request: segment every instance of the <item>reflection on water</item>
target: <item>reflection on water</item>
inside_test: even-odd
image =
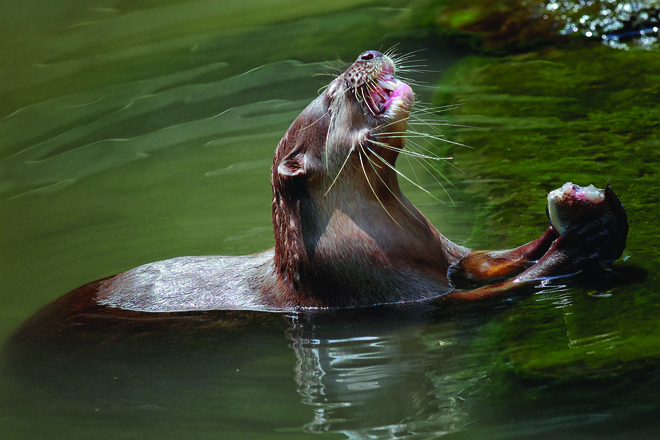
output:
[[[314,433],[353,439],[429,439],[451,434],[451,438],[584,438],[585,430],[600,438],[644,438],[654,428],[650,418],[657,392],[647,389],[658,381],[646,373],[620,381],[615,378],[593,382],[556,383],[513,380],[494,366],[503,349],[491,341],[492,323],[500,320],[505,310],[481,309],[448,313],[417,306],[413,307],[379,307],[359,312],[305,316],[257,313],[172,314],[164,322],[119,322],[98,317],[87,326],[73,326],[60,333],[21,333],[2,351],[0,385],[4,391],[0,401],[3,420],[12,438],[46,438],[53,434],[77,439],[93,429],[95,438],[116,438],[141,433],[142,438],[180,438],[182,432],[195,437],[210,433],[216,438],[302,438]],[[535,302],[526,302],[525,308],[542,310],[553,293],[538,292]],[[552,331],[552,327],[538,323],[537,332]],[[641,436],[626,437],[634,427]]]
[[[297,357],[295,372],[298,389],[303,403],[313,408],[313,420],[305,424],[305,430],[313,432],[342,432],[350,438],[426,438],[430,435],[442,435],[462,428],[470,423],[468,408],[478,399],[480,374],[469,364],[477,359],[469,350],[472,328],[467,330],[452,320],[431,325],[431,321],[391,322],[360,326],[316,325],[296,319],[287,333]]]
[[[174,438],[164,427],[171,426],[173,415],[181,428],[198,432],[203,429],[249,429],[257,436],[273,431],[288,433],[293,438],[309,432],[341,433],[350,438],[426,438],[458,430],[480,419],[472,410],[484,400],[485,370],[475,365],[490,355],[471,351],[479,327],[489,319],[486,312],[472,316],[432,318],[424,308],[379,308],[352,316],[285,316],[273,314],[217,314],[201,318],[182,313],[163,325],[98,320],[87,327],[73,326],[60,333],[22,333],[3,351],[3,386],[7,391],[0,402],[3,413],[13,420],[12,427],[23,427],[38,413],[44,425],[35,428],[36,434],[66,414],[91,415],[102,425],[117,417],[128,420],[134,425],[119,430],[154,428],[153,437]],[[71,427],[72,434],[80,433],[80,427]]]

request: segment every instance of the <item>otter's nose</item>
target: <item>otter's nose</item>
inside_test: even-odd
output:
[[[364,61],[368,61],[374,59],[374,58],[383,57],[383,54],[380,52],[372,50],[363,53],[359,56],[358,60]]]

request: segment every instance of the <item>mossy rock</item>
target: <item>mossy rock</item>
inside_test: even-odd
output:
[[[613,265],[613,273],[601,273],[593,282],[587,277],[569,281],[569,288],[560,280],[554,282],[555,291],[541,291],[509,309],[487,331],[490,339],[500,345],[499,366],[524,378],[552,378],[564,380],[610,377],[660,364],[660,278],[657,273],[660,252],[660,53],[648,51],[618,51],[598,44],[542,51],[503,58],[471,57],[460,62],[443,78],[435,103],[440,105],[464,103],[451,117],[453,123],[481,127],[474,129],[456,127],[450,137],[475,149],[455,148],[455,165],[469,174],[462,185],[465,196],[476,207],[479,219],[469,242],[473,247],[490,248],[511,247],[539,236],[548,225],[544,211],[546,194],[566,182],[603,187],[609,181],[626,208],[631,225],[624,258]]]

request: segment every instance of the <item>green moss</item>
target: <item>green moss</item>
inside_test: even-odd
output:
[[[477,207],[478,217],[471,239],[471,246],[493,248],[514,246],[538,236],[547,226],[544,211],[546,193],[566,182],[603,187],[609,181],[626,207],[630,223],[630,233],[624,259],[613,266],[615,274],[590,287],[584,287],[584,283],[531,297],[506,312],[502,322],[493,322],[490,334],[501,346],[500,366],[521,376],[533,378],[550,377],[565,379],[584,377],[607,377],[629,370],[658,364],[660,360],[660,297],[660,280],[655,269],[660,261],[660,205],[660,54],[646,51],[615,51],[602,45],[558,49],[502,58],[472,57],[460,63],[446,75],[436,98],[437,104],[465,103],[452,116],[459,125],[477,125],[479,129],[455,129],[452,138],[475,148],[454,150],[455,164],[469,174],[464,185],[466,195]]]

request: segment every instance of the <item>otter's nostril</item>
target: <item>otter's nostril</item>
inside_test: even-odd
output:
[[[360,55],[359,60],[368,61],[378,57],[382,57],[384,55],[383,54],[377,51],[371,50],[367,51]]]

